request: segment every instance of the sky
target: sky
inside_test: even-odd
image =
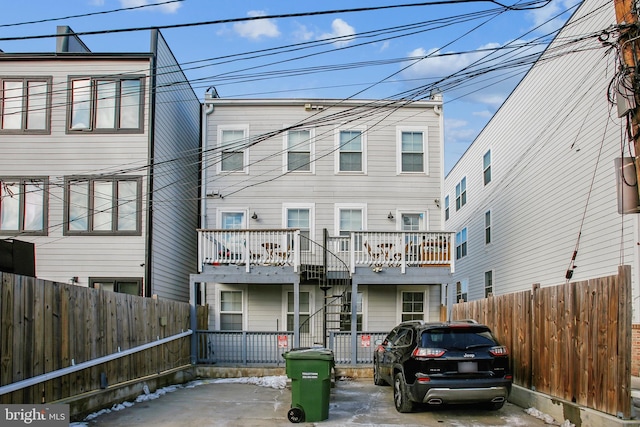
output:
[[[54,52],[54,37],[33,37],[55,35],[57,25],[69,25],[76,33],[101,32],[79,36],[92,52],[149,52],[149,27],[159,28],[198,96],[203,100],[206,89],[213,86],[222,98],[424,99],[433,93],[442,93],[444,105],[445,174],[450,170],[526,73],[531,64],[575,10],[580,0],[509,0],[505,4],[479,0],[435,0],[430,2],[377,0],[326,1],[318,3],[284,0],[275,1],[259,0],[227,1],[195,0],[36,0],[20,1],[0,0],[0,49],[7,53]]]

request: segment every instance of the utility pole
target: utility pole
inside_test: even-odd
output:
[[[638,156],[640,152],[640,104],[640,79],[638,75],[638,63],[640,59],[640,34],[638,18],[635,0],[614,0],[616,19],[620,32],[618,43],[622,57],[623,77],[619,92],[625,99],[626,104],[625,109],[631,116],[630,131],[630,144],[633,143],[635,159],[637,183],[640,183],[640,168],[638,162]],[[620,104],[620,98],[617,103]]]

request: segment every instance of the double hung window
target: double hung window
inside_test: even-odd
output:
[[[290,172],[295,171],[308,172],[312,170],[312,163],[311,154],[312,140],[311,142],[312,135],[311,130],[289,130],[286,135],[286,154],[287,158],[286,163],[286,170]]]
[[[338,172],[365,172],[364,167],[364,159],[365,155],[364,151],[365,147],[364,136],[362,130],[340,130],[338,136],[338,148],[337,152],[338,158]]]
[[[426,172],[425,166],[426,148],[425,138],[426,132],[421,130],[406,130],[398,129],[399,139],[399,173],[422,173]]]

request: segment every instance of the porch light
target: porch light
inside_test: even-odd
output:
[[[392,212],[389,212],[388,216],[386,217],[390,220],[393,220],[394,218],[394,214],[393,216]]]
[[[251,217],[253,220],[257,220],[258,218],[258,216],[256,212],[255,211]]]

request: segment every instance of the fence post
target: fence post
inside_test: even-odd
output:
[[[531,298],[531,316],[530,329],[531,343],[528,354],[529,362],[529,366],[531,367],[530,380],[531,388],[534,392],[536,389],[536,380],[535,382],[536,370],[534,364],[533,349],[538,347],[536,345],[538,341],[536,332],[537,330],[536,320],[537,300],[537,292],[540,287],[540,283],[535,283],[532,285]]]
[[[191,342],[190,361],[192,365],[196,365],[197,353],[198,337],[196,333],[197,325],[197,316],[196,303],[197,305],[196,285],[194,275],[190,275],[189,283],[190,285],[190,327],[192,331]]]

